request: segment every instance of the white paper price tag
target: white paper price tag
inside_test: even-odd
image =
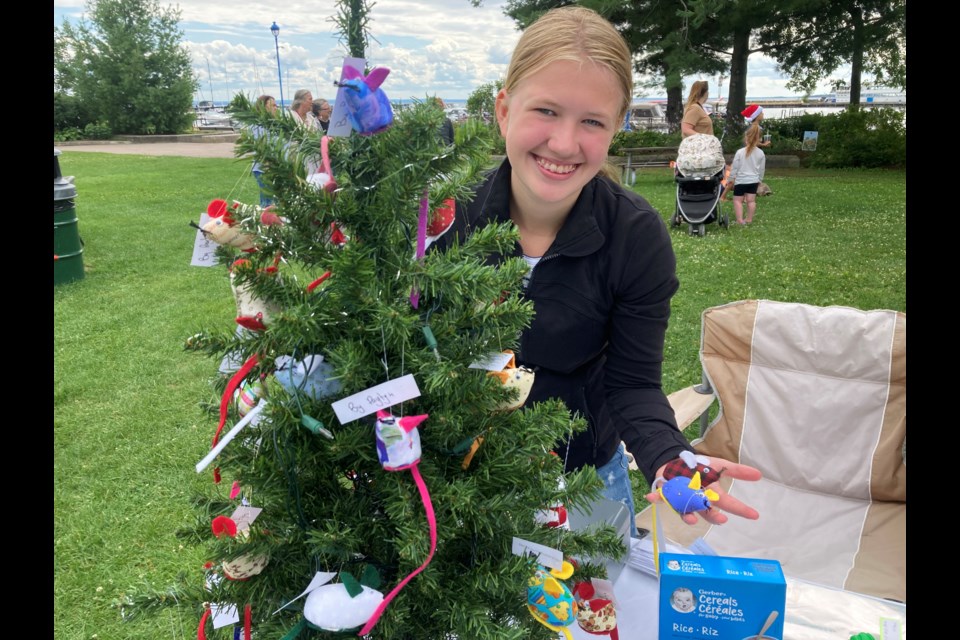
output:
[[[303,597],[315,589],[325,584],[331,580],[337,575],[335,573],[327,572],[317,572],[305,590],[298,596],[285,604],[271,614],[274,615],[297,600]]]
[[[343,97],[344,87],[339,87],[337,92],[328,130],[327,135],[333,137],[342,137],[349,136],[353,130],[347,115],[346,99]],[[348,66],[352,67],[363,74],[366,66],[366,61],[364,58],[344,57],[343,64],[339,81],[344,82],[343,68]]]
[[[598,578],[591,578],[591,583],[594,588],[596,598],[611,600],[613,603],[615,608],[617,607],[617,603],[614,591],[613,583],[609,580]]]
[[[242,505],[237,507],[230,517],[236,524],[238,532],[247,530],[262,511],[262,508]]]
[[[237,623],[240,620],[238,612],[237,605],[231,604],[211,603],[211,610],[214,630],[216,629]]]
[[[553,569],[562,570],[563,566],[563,556],[562,551],[516,537],[513,537],[512,552],[514,555],[525,556],[535,556],[540,564]]]
[[[210,239],[202,231],[197,229],[191,262],[191,266],[215,266],[218,262],[214,252],[218,244]],[[202,212],[200,217],[199,224],[201,228],[211,219],[206,212]]]
[[[514,354],[501,353],[493,353],[489,354],[482,359],[471,364],[468,368],[499,372],[505,368]]]
[[[407,400],[415,398],[421,395],[413,375],[409,374],[400,378],[386,382],[335,402],[331,404],[341,424],[345,424]]]

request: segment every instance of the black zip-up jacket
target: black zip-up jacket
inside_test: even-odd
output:
[[[661,388],[664,337],[670,313],[670,299],[679,287],[675,257],[667,228],[660,216],[642,197],[605,178],[596,177],[585,186],[551,246],[533,270],[524,295],[534,303],[535,314],[531,326],[522,332],[516,364],[535,369],[535,380],[526,404],[560,397],[571,411],[580,413],[590,425],[569,443],[561,442],[555,450],[571,470],[588,464],[599,468],[610,461],[620,441],[624,441],[649,482],[659,466],[692,448],[677,427],[674,414]],[[492,221],[508,222],[511,169],[508,159],[490,173],[466,208],[458,202],[454,228],[438,240],[441,248]],[[515,255],[522,255],[518,243]]]

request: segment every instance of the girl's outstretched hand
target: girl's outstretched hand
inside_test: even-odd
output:
[[[707,510],[680,516],[687,524],[696,524],[698,515],[709,523],[719,525],[727,522],[728,518],[725,512],[741,517],[754,520],[759,519],[759,512],[732,496],[728,495],[718,481],[702,489],[711,489],[719,495],[719,499]],[[722,476],[747,481],[758,481],[762,476],[760,470],[750,466],[732,462],[716,457],[710,457],[708,466],[716,470],[722,470]],[[646,499],[650,502],[664,503],[660,495],[656,490],[646,494]],[[663,477],[665,465],[657,471],[657,477]]]

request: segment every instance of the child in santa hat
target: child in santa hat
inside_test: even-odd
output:
[[[755,216],[757,191],[765,172],[765,156],[761,148],[759,122],[762,118],[763,109],[758,105],[750,105],[741,113],[751,125],[744,136],[745,145],[736,152],[728,177],[722,198],[727,201],[730,190],[733,190],[734,210],[737,224],[750,224]],[[744,204],[746,200],[746,217],[744,217]]]
[[[764,118],[764,111],[762,106],[754,104],[750,104],[740,113],[744,118],[746,123],[752,127],[756,127],[762,131],[762,127],[760,125]],[[767,141],[761,141],[757,146],[765,147],[769,147],[771,143],[768,139]]]

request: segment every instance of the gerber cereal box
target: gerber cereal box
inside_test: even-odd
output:
[[[764,632],[761,640],[782,640],[786,597],[786,582],[779,562],[775,560],[665,553],[660,554],[659,639],[712,640],[753,640],[761,630],[772,613],[778,612],[772,623]]]

